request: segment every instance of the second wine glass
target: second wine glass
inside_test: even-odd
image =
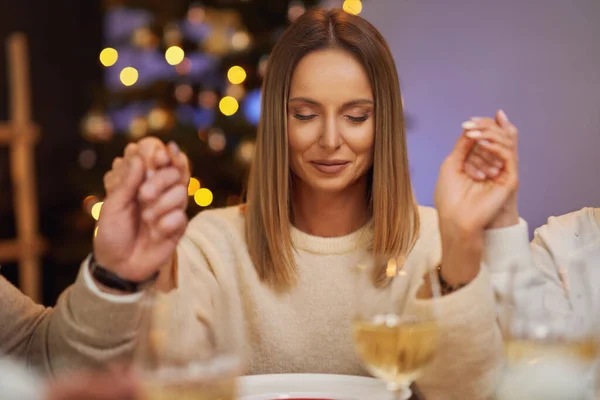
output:
[[[420,375],[425,367],[433,360],[437,349],[439,334],[436,303],[439,296],[439,284],[436,272],[431,272],[412,274],[405,270],[403,259],[389,254],[370,254],[356,267],[356,302],[353,329],[355,348],[370,373],[386,382],[388,390],[394,393],[397,399],[406,400],[412,396],[411,385]]]

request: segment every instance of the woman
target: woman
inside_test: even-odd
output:
[[[369,250],[392,252],[406,259],[405,267],[414,280],[441,264],[440,275],[446,283],[441,306],[442,344],[435,360],[417,384],[427,399],[487,399],[492,393],[501,355],[501,336],[496,324],[494,300],[488,272],[480,266],[485,227],[492,225],[517,186],[515,149],[499,143],[498,136],[515,129],[502,112],[493,119],[474,120],[468,130],[478,132],[490,140],[479,143],[505,162],[493,181],[475,182],[462,171],[474,141],[463,135],[442,168],[436,192],[440,224],[435,209],[416,206],[410,183],[399,84],[392,55],[378,31],[364,19],[337,11],[312,10],[303,15],[284,33],[272,52],[264,83],[261,121],[257,134],[256,152],[249,181],[246,206],[206,211],[193,218],[178,244],[173,271],[177,309],[193,311],[195,317],[185,318],[174,314],[172,328],[192,333],[190,342],[173,344],[192,351],[207,345],[209,330],[220,322],[213,318],[213,293],[225,294],[245,328],[240,333],[248,358],[247,373],[314,372],[363,375],[367,373],[353,350],[351,335],[353,285],[350,270]],[[166,227],[165,216],[186,204],[179,176],[166,177],[160,168],[147,167],[153,172],[139,188],[144,230]],[[103,235],[102,219],[122,223],[103,211],[94,247],[97,264],[125,279],[145,280],[155,272],[157,263],[135,263],[130,249],[107,245],[121,229],[115,225]],[[138,160],[133,146],[129,147],[129,161]]]

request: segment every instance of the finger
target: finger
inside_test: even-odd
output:
[[[109,171],[104,175],[103,180],[105,191],[107,195],[113,191],[115,187],[119,184],[120,180],[118,176],[112,171]]]
[[[491,118],[487,117],[473,117],[466,121],[461,124],[462,128],[466,130],[477,129],[485,129],[497,126],[497,124],[495,120]]]
[[[111,194],[117,203],[124,205],[136,199],[137,193],[144,178],[144,165],[141,157],[136,155],[129,160],[127,160],[127,167],[122,176],[120,181],[117,186],[113,189]]]
[[[485,180],[487,176],[486,175],[483,171],[476,166],[470,161],[466,161],[468,162],[465,162],[464,169],[465,173],[473,179],[477,181],[481,181]]]
[[[518,129],[509,121],[507,114],[503,110],[499,110],[496,114],[496,120],[499,125],[503,128],[509,138],[511,138],[517,146]]]
[[[179,169],[182,175],[182,183],[188,184],[190,175],[189,161],[185,153],[181,152],[179,146],[174,142],[170,142],[168,146],[172,164]]]
[[[456,143],[454,148],[446,160],[453,163],[455,167],[461,168],[464,162],[469,154],[475,143],[472,139],[469,138],[465,135],[461,135],[458,139]]]
[[[518,172],[517,167],[518,162],[516,152],[506,149],[505,147],[498,144],[483,140],[479,142],[479,145],[483,147],[488,151],[493,153],[504,162],[505,167],[504,168],[508,174],[516,176],[517,172]]]
[[[150,202],[158,197],[159,195],[172,186],[181,181],[181,173],[176,167],[168,167],[167,168],[163,168],[157,171],[152,175],[146,178],[146,180],[140,189],[138,197],[139,200],[145,203]]]
[[[163,146],[161,147],[156,149],[154,154],[153,157],[153,164],[155,169],[158,169],[163,168],[170,165],[171,163],[171,158],[168,150]]]
[[[154,201],[154,202],[144,209],[142,216],[146,222],[151,223],[172,211],[178,209],[185,210],[187,205],[188,197],[187,186],[181,185],[172,186],[172,187]]]
[[[499,172],[498,168],[488,164],[486,161],[476,154],[472,152],[469,156],[465,163],[465,167],[467,165],[471,165],[479,172],[474,176],[479,179],[483,179],[489,177],[493,177],[497,176]],[[467,172],[466,168],[464,172]]]
[[[124,159],[120,157],[117,157],[113,160],[112,164],[111,169],[115,170],[119,168],[123,163]]]
[[[137,143],[139,155],[143,158],[145,167],[149,171],[153,171],[160,167],[155,164],[155,158],[154,160],[155,153],[159,151],[159,149],[165,149],[165,145],[162,141],[155,137],[145,137]]]
[[[464,132],[464,135],[471,139],[478,141],[483,140],[491,141],[502,145],[510,149],[514,147],[514,142],[511,138],[507,136],[503,129],[497,126],[483,129],[468,130]]]
[[[137,143],[129,143],[125,148],[124,153],[124,157],[130,159],[131,159],[131,157],[138,154],[138,147]]]
[[[475,145],[471,153],[480,157],[484,161],[486,165],[490,167],[494,167],[499,169],[503,167],[503,163],[502,160],[498,159],[495,154],[487,151],[482,147],[478,145]]]
[[[187,225],[187,216],[184,211],[180,209],[176,209],[164,215],[152,226],[151,233],[153,240],[160,241],[176,237],[184,232]]]

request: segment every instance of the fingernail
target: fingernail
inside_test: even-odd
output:
[[[477,143],[484,146],[490,146],[491,144],[491,142],[487,140],[482,140]]]
[[[155,173],[155,171],[151,169],[150,169],[146,171],[146,178],[151,178]]]
[[[465,133],[465,134],[468,138],[475,139],[479,138],[482,136],[482,132],[479,130],[470,130]]]
[[[486,176],[484,172],[479,170],[476,173],[477,178],[482,179],[484,179]]]
[[[477,127],[477,123],[474,121],[473,121],[469,120],[471,121],[466,121],[461,124],[462,128],[465,129],[473,129]]]
[[[169,147],[171,151],[173,154],[177,154],[180,150],[179,146],[174,142],[170,142],[169,145]]]
[[[504,164],[503,162],[499,160],[495,160],[494,163],[495,167],[500,168],[498,169],[503,168]]]
[[[494,167],[493,167],[489,169],[489,174],[493,176],[494,176],[498,175],[499,171],[499,169]]]
[[[499,113],[500,117],[506,121],[509,121],[507,114],[501,109],[500,111],[499,109]]]
[[[470,120],[475,121],[479,121],[483,119],[485,117],[480,117],[474,116],[476,117],[471,117]]]

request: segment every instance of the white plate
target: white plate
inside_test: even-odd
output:
[[[373,378],[344,375],[314,374],[274,374],[270,375],[258,375],[241,377],[239,381],[240,400],[265,400],[298,399],[359,400],[389,400],[391,396],[383,383]]]

